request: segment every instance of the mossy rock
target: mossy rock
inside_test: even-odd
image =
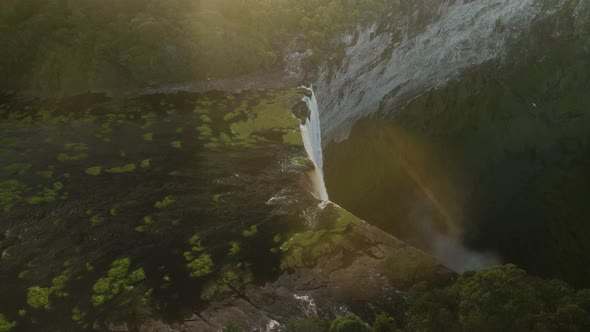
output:
[[[320,229],[312,230],[296,234],[287,241],[281,245],[280,249],[283,253],[281,264],[281,269],[293,268],[313,265],[320,257],[328,255],[335,251],[345,240],[345,234],[360,220],[355,216],[335,204],[331,203],[324,209],[331,209],[334,213],[332,215],[334,219]]]
[[[42,308],[49,309],[50,305],[49,299],[50,289],[38,286],[33,286],[28,289],[27,294],[27,304],[36,309]]]

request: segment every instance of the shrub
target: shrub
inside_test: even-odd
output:
[[[385,313],[381,313],[376,319],[373,327],[373,331],[376,332],[395,332],[397,329],[397,325],[395,319],[389,315]]]
[[[353,314],[350,313],[338,318],[333,321],[330,327],[330,332],[371,332],[371,329],[368,324]]]

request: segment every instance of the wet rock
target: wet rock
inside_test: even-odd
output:
[[[298,101],[298,102],[294,104],[291,108],[291,109],[293,113],[297,118],[303,122],[304,121],[310,116],[310,111],[306,103],[302,101]]]

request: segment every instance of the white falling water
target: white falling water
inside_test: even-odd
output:
[[[329,199],[324,180],[323,173],[323,158],[321,138],[321,132],[319,110],[315,94],[312,88],[303,87],[311,92],[311,98],[305,95],[302,100],[306,103],[310,111],[310,115],[303,124],[300,125],[304,146],[308,156],[314,164],[315,170],[309,174],[310,179],[313,187],[314,194],[319,200],[326,201]]]

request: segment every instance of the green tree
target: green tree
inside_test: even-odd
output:
[[[330,327],[330,332],[371,332],[371,329],[368,324],[355,315],[350,313],[338,318],[333,321]]]

